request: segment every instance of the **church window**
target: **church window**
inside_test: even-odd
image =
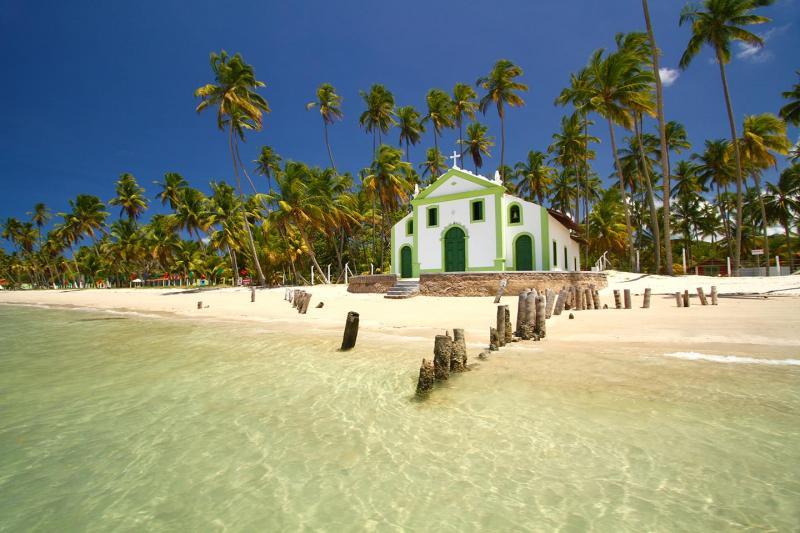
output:
[[[438,207],[429,207],[427,210],[427,227],[434,227],[439,225],[438,217]]]
[[[520,205],[515,204],[510,207],[509,212],[509,224],[517,224],[521,223],[521,214]]]

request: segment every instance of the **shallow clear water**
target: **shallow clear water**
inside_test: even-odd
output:
[[[0,530],[325,530],[330,531],[387,530],[486,531],[541,530],[653,531],[754,529],[797,530],[800,520],[800,370],[794,365],[725,364],[725,360],[667,356],[648,347],[563,353],[510,348],[440,389],[424,404],[412,399],[419,361],[430,349],[420,345],[392,346],[363,343],[351,353],[338,353],[336,340],[286,337],[265,331],[261,325],[210,323],[0,305]]]

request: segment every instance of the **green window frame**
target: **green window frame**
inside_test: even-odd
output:
[[[508,211],[508,225],[512,226],[523,225],[523,212],[522,208],[520,204],[516,202],[509,204]],[[514,217],[515,207],[516,209],[517,219],[515,222]]]
[[[553,260],[553,266],[556,267],[558,266],[557,253],[558,250],[557,245],[557,241],[553,239],[552,243],[553,251],[552,262]]]
[[[567,246],[564,246],[564,270],[567,271],[568,271],[568,250]]]
[[[482,222],[486,220],[485,211],[485,204],[484,199],[480,199],[472,200],[470,203],[470,222]],[[476,207],[479,211],[476,217]]]
[[[406,224],[406,236],[413,236],[414,232],[414,223],[413,218],[409,220],[408,220]]]
[[[426,210],[426,220],[428,228],[439,227],[438,206],[429,206]]]

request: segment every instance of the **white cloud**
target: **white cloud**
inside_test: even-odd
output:
[[[659,68],[659,73],[662,83],[664,87],[668,87],[674,84],[678,77],[679,77],[680,73],[677,69],[673,69],[665,67]]]
[[[785,25],[772,28],[760,35],[764,43],[763,47],[756,46],[751,44],[740,41],[735,42],[739,50],[736,54],[736,58],[755,63],[762,63],[771,59],[774,55],[771,51],[766,49],[767,42],[773,38],[782,34],[790,27],[790,23]]]

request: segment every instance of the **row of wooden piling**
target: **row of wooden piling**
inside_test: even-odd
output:
[[[433,387],[436,381],[445,381],[449,379],[451,373],[459,373],[469,370],[464,330],[456,327],[451,338],[449,331],[442,335],[436,335],[434,342],[434,356],[432,362],[422,358],[417,387],[417,395],[422,396],[427,394]]]
[[[679,292],[674,293],[677,307],[690,307],[690,294],[688,290],[684,290],[682,294]],[[709,301],[706,296],[702,287],[697,287],[696,290],[700,303],[704,306],[709,305]],[[712,286],[710,292],[710,305],[714,306],[718,305],[718,294],[716,286]]]
[[[306,314],[308,308],[311,300],[312,294],[306,291],[299,289],[286,289],[284,299],[292,304],[293,308],[297,309],[298,313],[302,314]]]

